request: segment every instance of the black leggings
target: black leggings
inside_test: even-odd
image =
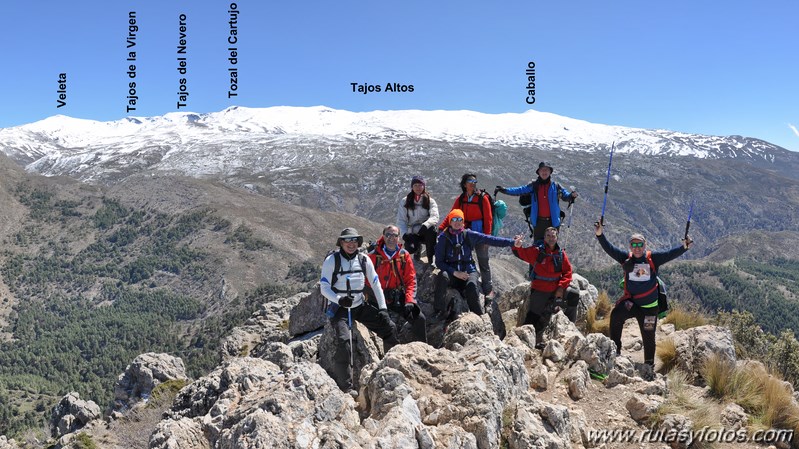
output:
[[[435,248],[437,237],[436,228],[435,226],[430,228],[421,228],[418,235],[425,244],[427,257],[428,257],[428,263],[432,265],[434,262]]]
[[[632,301],[622,301],[615,306],[611,313],[610,322],[610,327],[611,339],[615,343],[617,350],[617,354],[620,354],[621,348],[621,339],[623,327],[626,320],[633,317],[637,319],[642,337],[644,353],[644,362],[654,366],[654,360],[656,347],[655,334],[657,322],[657,307],[651,308],[643,308],[633,304],[628,310],[626,303],[632,304]]]

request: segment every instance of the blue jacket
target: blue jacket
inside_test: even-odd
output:
[[[439,234],[435,249],[435,265],[442,271],[444,271],[451,275],[456,271],[461,271],[469,273],[477,271],[472,255],[472,251],[475,246],[481,244],[486,244],[490,246],[509,247],[514,244],[514,240],[509,238],[499,237],[489,235],[467,229],[456,235],[449,232],[449,227]]]
[[[566,200],[571,199],[571,193],[557,183],[553,179],[549,183],[548,196],[547,194],[553,227],[559,227],[561,222],[559,202],[559,198]],[[538,215],[538,198],[535,187],[539,184],[539,179],[531,183],[521,186],[505,189],[504,193],[511,196],[520,196],[524,194],[531,193],[530,223],[535,228]]]

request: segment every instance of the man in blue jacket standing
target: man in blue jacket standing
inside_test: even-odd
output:
[[[505,188],[497,185],[495,193],[500,192],[513,196],[521,196],[527,194],[531,195],[530,212],[528,220],[532,231],[534,242],[543,241],[546,229],[552,227],[559,229],[562,220],[559,198],[573,203],[578,196],[578,191],[569,192],[551,179],[553,168],[550,162],[540,162],[536,173],[539,177],[529,184],[511,188]]]

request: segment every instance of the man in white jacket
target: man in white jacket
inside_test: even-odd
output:
[[[439,217],[438,207],[435,201],[426,190],[425,180],[420,176],[413,176],[411,183],[411,192],[402,199],[397,212],[397,224],[404,243],[404,248],[410,253],[419,256],[421,244],[425,244],[429,264],[433,263],[437,234],[436,229],[438,225]]]
[[[327,257],[322,265],[320,285],[321,293],[329,302],[327,313],[335,330],[338,344],[334,358],[334,371],[333,376],[342,391],[349,392],[352,388],[353,349],[351,328],[353,320],[360,322],[383,339],[384,353],[398,343],[396,328],[389,315],[379,278],[370,259],[366,255],[359,253],[358,249],[363,242],[362,236],[353,228],[345,228],[340,235],[335,244],[341,248]],[[377,309],[366,302],[363,291],[366,286],[367,275],[378,305]]]

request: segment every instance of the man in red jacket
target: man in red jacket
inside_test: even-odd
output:
[[[459,209],[463,212],[465,228],[474,231],[488,235],[492,235],[493,214],[489,196],[477,189],[477,176],[472,173],[467,173],[462,176],[460,184],[463,193],[456,198],[451,210]],[[481,281],[481,289],[486,298],[493,299],[493,288],[489,260],[489,244],[478,244],[474,249],[476,254]],[[450,225],[445,219],[439,226],[439,231],[443,231]]]
[[[551,315],[559,310],[559,305],[565,305],[565,314],[573,323],[576,319],[577,306],[579,302],[579,292],[570,286],[572,279],[572,267],[565,252],[558,245],[558,228],[550,227],[545,230],[544,244],[523,248],[516,246],[512,249],[515,256],[533,265],[530,294],[520,311],[519,324],[533,324],[536,331],[537,348],[543,348],[542,336],[544,330],[550,321]]]
[[[413,335],[413,341],[427,342],[426,329],[426,319],[416,302],[416,271],[410,253],[403,248],[398,242],[399,234],[399,227],[390,224],[383,230],[383,234],[377,241],[373,250],[368,254],[374,266],[380,281],[389,311],[393,312],[392,317],[396,322],[399,315],[411,324],[411,331]],[[398,332],[402,323],[396,323]],[[372,290],[366,289],[367,294]]]

